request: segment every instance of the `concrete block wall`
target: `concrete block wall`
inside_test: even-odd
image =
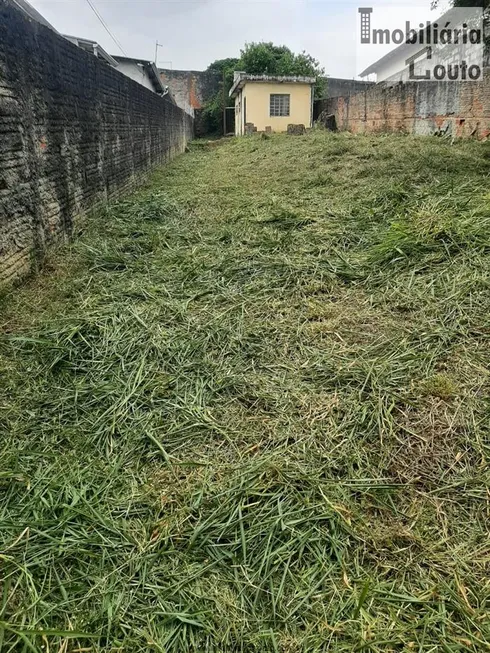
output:
[[[365,81],[348,79],[331,77],[325,77],[326,81],[326,87],[325,98],[329,98],[343,96],[348,96],[366,90],[374,85],[374,83]]]
[[[0,0],[0,285],[5,285],[39,267],[50,244],[70,237],[77,217],[101,201],[132,188],[155,166],[182,152],[193,131],[193,122],[190,116],[169,101],[160,97],[69,42],[47,27],[19,12],[9,0]]]
[[[355,133],[398,132],[427,135],[439,132],[458,137],[473,137],[484,139],[490,136],[490,69],[486,69],[483,82],[421,82],[401,83],[394,85],[378,84],[361,93],[319,101],[314,109],[316,117],[323,111],[335,115],[337,128]]]

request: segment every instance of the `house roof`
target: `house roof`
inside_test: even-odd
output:
[[[74,36],[63,34],[63,37],[87,52],[96,56],[106,61],[110,65],[117,68],[117,63],[114,58],[110,55],[95,41]]]
[[[118,62],[124,62],[133,63],[142,66],[145,70],[149,77],[157,93],[161,94],[165,94],[165,87],[162,82],[160,76],[159,72],[154,62],[147,60],[136,58],[132,58],[124,56],[114,55],[113,54],[113,58]]]
[[[279,84],[283,83],[292,84],[305,84],[312,85],[316,83],[316,78],[303,76],[286,76],[264,75],[258,75],[248,74],[244,72],[234,72],[234,81],[229,93],[229,97],[235,97],[245,84],[250,83],[275,83]]]
[[[364,77],[370,74],[375,73],[381,68],[392,61],[403,58],[403,62],[415,54],[414,44],[408,44],[405,42],[400,45],[389,52],[360,73],[359,77]],[[438,19],[428,24],[433,25],[434,23],[443,24],[451,11],[449,10]],[[423,26],[425,27],[419,30],[419,34],[424,33],[428,26]],[[419,44],[422,49],[422,42]],[[424,48],[425,51],[428,48]]]

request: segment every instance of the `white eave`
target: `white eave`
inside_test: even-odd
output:
[[[64,34],[62,36],[69,41],[75,45],[95,56],[104,60],[110,65],[116,69],[118,65],[116,60],[110,55],[96,42],[92,40]]]

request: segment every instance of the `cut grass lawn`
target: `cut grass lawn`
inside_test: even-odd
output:
[[[317,131],[302,137],[245,138],[211,146],[201,143],[157,173],[145,189],[89,219],[81,239],[56,253],[43,273],[3,299],[0,352],[1,463],[0,474],[0,650],[8,652],[241,652],[390,651],[490,651],[489,517],[490,144],[390,136],[358,137]]]

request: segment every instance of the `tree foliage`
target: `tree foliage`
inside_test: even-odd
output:
[[[252,74],[286,75],[308,76],[315,77],[317,81],[315,89],[316,96],[320,97],[324,90],[324,70],[316,59],[304,51],[299,54],[294,54],[286,45],[278,46],[270,42],[261,42],[257,43],[247,43],[242,51],[239,62],[240,70]]]
[[[240,60],[236,58],[226,58],[224,59],[216,60],[208,66],[207,71],[215,73],[220,75],[223,80],[224,77],[226,89],[229,90],[233,82],[233,76],[235,71],[239,69],[239,64]]]
[[[220,89],[216,92],[214,96],[207,101],[204,106],[204,116],[207,126],[207,131],[212,134],[221,133],[223,128],[223,101],[225,101],[227,106],[233,106],[234,102],[228,95],[233,82],[234,71],[238,69],[239,63],[239,59],[235,58],[225,58],[214,61],[208,66],[207,71],[219,75],[220,81]]]

